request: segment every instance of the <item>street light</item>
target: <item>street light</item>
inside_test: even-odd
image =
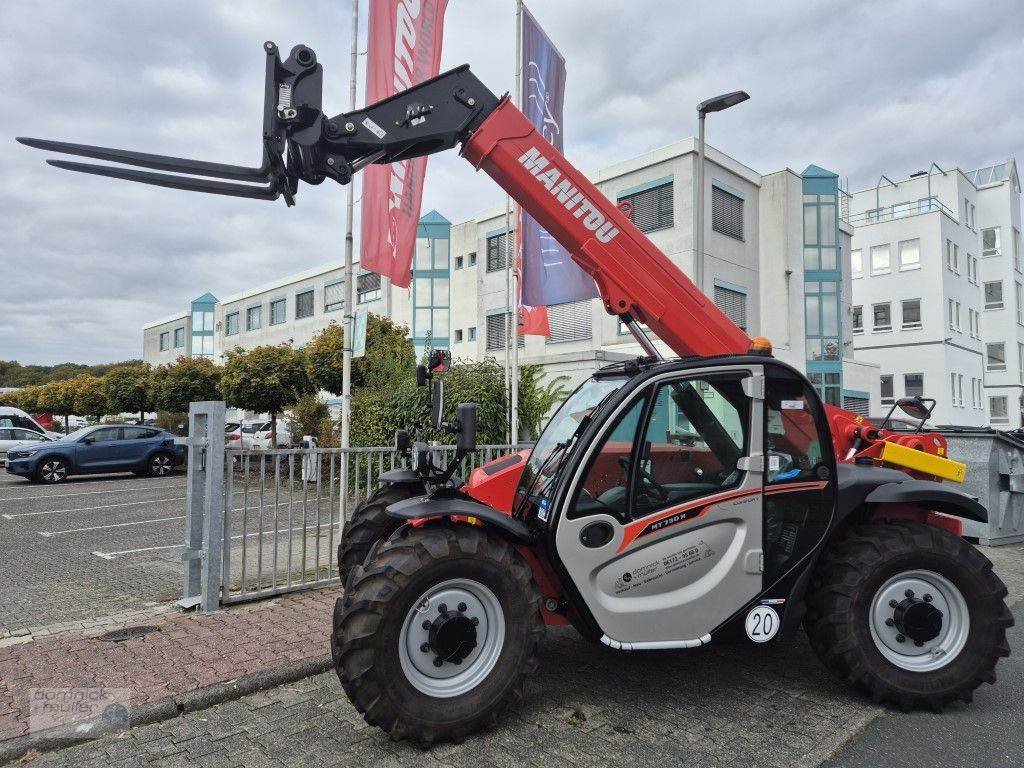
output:
[[[704,292],[704,198],[705,118],[708,113],[722,111],[745,101],[751,97],[744,91],[736,91],[714,97],[698,104],[697,109],[699,122],[698,139],[698,191],[696,205],[694,264],[694,278],[698,288]]]

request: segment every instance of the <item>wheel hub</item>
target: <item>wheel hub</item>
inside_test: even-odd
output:
[[[451,611],[443,603],[439,608],[439,616],[434,619],[428,632],[428,644],[430,648],[442,662],[460,664],[477,647],[477,627],[480,619],[466,615],[466,603],[460,603],[459,610]]]
[[[942,627],[943,613],[930,602],[914,597],[908,597],[898,603],[893,612],[893,621],[899,632],[917,643],[924,643],[934,639],[940,634]]]

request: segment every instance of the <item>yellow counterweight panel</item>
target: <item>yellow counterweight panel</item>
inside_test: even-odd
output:
[[[957,461],[905,447],[891,442],[884,442],[880,458],[884,462],[960,483],[964,481],[966,473],[966,464]]]

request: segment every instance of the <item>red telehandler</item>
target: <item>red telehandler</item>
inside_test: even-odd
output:
[[[533,670],[544,625],[572,624],[585,638],[621,650],[696,648],[713,642],[773,642],[802,626],[828,669],[880,702],[938,711],[994,678],[998,658],[1008,655],[1006,589],[987,558],[960,537],[962,518],[986,521],[988,513],[975,499],[940,480],[963,480],[963,465],[948,459],[941,435],[893,433],[822,401],[803,374],[773,357],[767,341],[748,338],[611,202],[540,135],[508,98],[497,98],[464,65],[362,110],[329,118],[321,110],[322,70],[312,49],[297,45],[285,62],[268,42],[262,165],[250,168],[34,139],[18,139],[29,146],[191,176],[54,160],[58,167],[182,189],[293,203],[299,182],[348,181],[367,164],[393,162],[454,148],[517,200],[595,280],[605,307],[629,328],[647,355],[599,370],[570,395],[533,447],[478,468],[466,483],[456,478],[456,466],[434,467],[427,447],[400,433],[398,447],[412,454],[412,468],[388,474],[381,489],[348,520],[338,562],[347,586],[336,604],[331,645],[340,683],[368,723],[421,743],[458,738],[496,721],[503,706],[522,695],[523,676]],[[464,403],[446,425],[435,405],[435,423],[457,433],[457,461],[475,447],[475,406]],[[900,404],[923,423],[931,410],[918,398]],[[679,358],[664,361],[645,330],[653,331]]]

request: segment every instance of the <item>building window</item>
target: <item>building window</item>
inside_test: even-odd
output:
[[[1018,356],[1018,369],[1019,383],[1024,385],[1024,344],[1018,342],[1017,346]]]
[[[1024,325],[1024,307],[1022,307],[1022,284],[1018,282],[1015,282],[1015,305],[1016,321],[1018,325]]]
[[[1002,309],[1004,305],[1002,281],[991,281],[984,283],[984,307],[986,310],[995,309]]]
[[[489,273],[506,270],[512,246],[511,232],[505,232],[487,238],[486,242],[487,246],[487,252],[486,271]]]
[[[960,323],[960,303],[949,298],[948,302],[949,322],[949,329],[958,332],[961,332]]]
[[[624,195],[618,198],[618,206],[628,206],[631,221],[643,232],[649,232],[672,227],[674,222],[673,217],[673,183],[669,182],[655,187],[631,194]]]
[[[853,334],[859,334],[863,333],[863,306],[852,306],[852,314]]]
[[[1002,341],[997,343],[990,343],[986,344],[986,371],[1006,371],[1006,364],[1005,345]]]
[[[457,270],[461,270],[464,265],[464,256],[456,256],[454,268]]]
[[[978,284],[978,259],[967,253],[968,281],[976,285]]]
[[[472,252],[468,254],[468,266],[472,267],[477,265],[477,256],[476,252]]]
[[[261,328],[261,323],[262,307],[258,305],[246,309],[246,327],[247,331],[253,331]]]
[[[182,348],[185,346],[185,331],[184,326],[174,329],[173,335],[174,347],[175,349]]]
[[[344,289],[345,285],[344,281],[339,281],[325,285],[324,290],[324,312],[331,312],[343,309],[344,305],[345,293]]]
[[[894,401],[894,387],[893,383],[894,379],[893,375],[880,375],[880,386],[881,402],[882,404],[891,405]]]
[[[919,396],[924,397],[923,377],[923,373],[908,373],[904,375],[904,386],[905,396],[910,397]]]
[[[575,341],[590,340],[592,336],[592,324],[591,304],[590,299],[580,301],[548,306],[548,312],[550,335],[547,340],[549,344]]]
[[[969,225],[972,230],[976,229],[975,218],[976,208],[974,204],[970,204],[970,210]]]
[[[381,289],[381,275],[374,273],[369,272],[358,275],[356,280],[357,294],[357,303],[362,304],[380,299],[382,294]]]
[[[476,341],[476,327],[469,327],[468,330],[468,341],[472,342]]]
[[[810,281],[805,284],[805,328],[807,360],[814,361],[827,360],[838,361],[840,357],[840,320],[837,283],[832,281]]]
[[[919,239],[912,239],[914,240],[900,241],[898,245],[900,269],[905,270],[917,269],[920,268],[920,243]]]
[[[989,402],[990,423],[994,425],[1001,424],[1009,424],[1008,407],[1008,398],[1005,396],[993,396],[988,398]]]
[[[504,349],[506,345],[506,334],[508,330],[508,324],[511,317],[510,313],[506,312],[491,315],[486,318],[486,350],[489,351]],[[517,334],[519,348],[524,348],[524,337]]]
[[[1020,235],[1020,231],[1015,228],[1013,230],[1013,241],[1012,245],[1013,251],[1013,260],[1014,268],[1017,272],[1021,272]]]
[[[730,193],[716,186],[712,186],[712,230],[743,241],[744,234],[743,227],[744,200],[740,197]]]
[[[286,299],[280,299],[270,302],[270,317],[269,321],[270,325],[275,325],[284,323],[286,320]]]
[[[919,329],[922,327],[921,314],[921,299],[908,299],[901,302],[901,329],[906,330]]]
[[[959,274],[958,245],[947,239],[946,242],[946,265],[948,270],[953,272]]]
[[[225,336],[239,334],[239,312],[233,312],[225,315],[224,330]]]
[[[169,349],[170,345],[170,331],[166,331],[159,334],[159,347],[160,351],[165,351]]]
[[[889,243],[884,245],[872,246],[870,251],[871,257],[871,268],[872,274],[882,274],[890,272],[890,255],[891,249]]]
[[[873,331],[890,331],[892,327],[891,322],[891,306],[889,302],[874,304],[872,308],[873,312]]]
[[[463,329],[456,329],[454,332],[454,343],[461,343],[463,340]]]
[[[851,273],[852,277],[857,278],[862,276],[863,272],[862,249],[855,249],[851,251]]]
[[[1000,227],[993,227],[987,228],[981,230],[982,238],[982,253],[983,257],[999,255],[1001,251],[1000,242]]]
[[[723,311],[735,324],[745,331],[747,327],[747,318],[746,307],[747,295],[743,292],[718,285],[714,285],[714,301],[717,307]]]
[[[314,290],[310,290],[296,294],[296,308],[295,312],[296,320],[313,316],[314,312]]]

